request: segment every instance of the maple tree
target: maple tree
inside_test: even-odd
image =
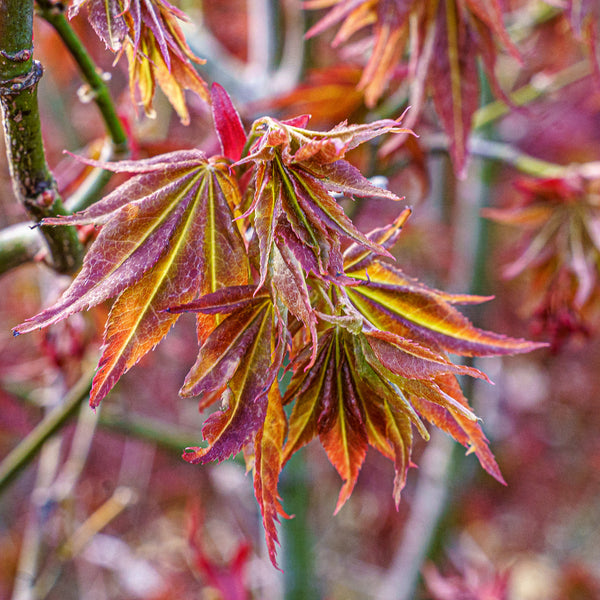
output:
[[[529,309],[543,326],[555,351],[577,332],[591,338],[597,318],[600,245],[597,164],[592,160],[562,167],[472,136],[485,120],[479,95],[489,87],[498,100],[487,105],[518,114],[522,98],[510,93],[496,73],[502,59],[526,66],[526,55],[512,38],[504,20],[510,14],[499,0],[309,0],[301,10],[325,9],[305,33],[313,43],[337,26],[331,45],[363,63],[321,68],[285,94],[253,103],[275,111],[271,117],[231,97],[219,80],[198,70],[212,61],[199,58],[185,25],[186,13],[166,0],[74,0],[69,6],[50,0],[35,0],[39,15],[54,27],[77,63],[104,123],[103,140],[69,161],[75,171],[66,204],[45,159],[36,92],[42,69],[32,55],[33,2],[6,1],[0,33],[0,77],[9,166],[15,192],[37,227],[19,228],[0,239],[0,261],[4,273],[34,259],[74,278],[58,299],[12,327],[15,336],[47,328],[67,327],[74,315],[109,302],[95,374],[82,387],[91,407],[97,409],[122,377],[156,347],[187,312],[193,316],[198,350],[178,393],[181,398],[198,398],[199,411],[211,410],[202,427],[202,444],[181,444],[186,463],[204,464],[243,455],[261,513],[269,559],[277,567],[278,522],[288,517],[278,484],[291,457],[316,437],[342,481],[335,513],[351,498],[370,446],[394,464],[393,500],[398,509],[418,436],[429,440],[428,422],[464,446],[496,481],[505,482],[479,420],[459,383],[462,376],[490,382],[473,358],[520,354],[547,347],[547,336],[536,342],[478,327],[462,313],[492,299],[479,289],[466,293],[446,292],[415,277],[398,249],[412,213],[392,181],[403,163],[424,172],[424,154],[441,149],[451,157],[454,182],[467,177],[470,152],[504,161],[533,178],[517,183],[521,205],[486,208],[484,217],[525,228],[521,254],[504,271],[509,278],[532,271],[534,296]],[[143,114],[118,112],[103,78],[72,26],[86,20],[117,64],[127,57],[129,104],[143,107]],[[157,84],[174,110],[180,127],[203,121],[197,144],[180,144],[176,138],[157,150],[135,138],[135,122],[157,118]],[[598,74],[598,12],[573,2],[551,14],[567,20],[574,45],[586,55],[586,79]],[[227,596],[227,577],[211,564],[192,532],[190,542],[198,569]],[[384,207],[384,217],[362,228],[351,217],[354,206]],[[7,462],[3,481],[9,481],[42,444],[42,440]],[[243,545],[231,564],[237,582],[249,550]],[[380,185],[367,154],[381,164],[389,185]],[[47,343],[59,370],[70,354]],[[78,406],[77,393],[48,435]],[[428,578],[442,595],[443,580],[431,569]],[[313,129],[307,109],[328,126]],[[434,117],[444,137],[429,135]],[[357,119],[335,121],[350,109]],[[506,588],[504,575],[491,587]],[[113,174],[119,183],[104,191]]]

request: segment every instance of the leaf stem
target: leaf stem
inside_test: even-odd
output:
[[[37,86],[43,72],[41,64],[33,59],[33,0],[4,0],[0,9],[0,97],[9,167],[15,195],[25,208],[32,219],[38,223],[42,218],[66,214],[56,187],[56,183],[47,165],[41,130],[37,98]],[[54,228],[41,226],[40,230],[49,248],[52,267],[61,273],[72,273],[78,268],[82,254],[82,247],[78,240],[76,230],[72,227]]]
[[[144,418],[140,415],[120,416],[108,414],[104,411],[99,415],[98,425],[110,431],[154,443],[163,448],[181,454],[184,448],[199,445],[197,437],[191,430],[185,430],[176,426],[167,424],[155,419]]]
[[[589,60],[584,59],[552,75],[547,75],[543,73],[537,73],[530,82],[508,95],[515,106],[524,106],[546,94],[559,90],[592,74],[592,67]],[[484,105],[476,111],[473,121],[473,129],[483,128],[509,113],[514,109],[502,101],[497,100]]]
[[[469,145],[469,149],[472,154],[481,157],[500,161],[509,164],[523,173],[537,177],[551,178],[556,176],[556,178],[565,176],[570,171],[577,167],[563,166],[536,158],[522,152],[510,144],[479,138],[471,138]]]

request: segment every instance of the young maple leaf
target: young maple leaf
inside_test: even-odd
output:
[[[465,294],[452,294],[433,289],[406,275],[394,265],[383,261],[371,252],[357,245],[352,245],[344,253],[344,270],[356,283],[346,288],[345,293],[349,301],[360,314],[381,331],[387,331],[416,341],[426,346],[432,346],[439,351],[444,351],[464,356],[484,356],[510,354],[529,351],[538,346],[528,341],[508,337],[474,327],[453,305],[460,304],[477,304],[492,298]],[[373,241],[389,248],[396,242],[403,226],[411,212],[407,208],[391,225],[373,231],[367,236]]]
[[[319,277],[334,280],[343,274],[341,242],[347,239],[364,245],[376,253],[387,255],[386,250],[367,239],[352,223],[332,196],[332,192],[352,196],[399,199],[395,194],[373,185],[354,167],[343,158],[346,152],[362,143],[385,133],[409,132],[393,120],[382,120],[362,125],[349,125],[342,123],[328,132],[307,130],[308,115],[287,121],[264,117],[254,122],[249,137],[253,142],[248,155],[236,164],[255,164],[251,203],[244,216],[252,215],[259,251],[260,286],[264,283],[275,258],[274,249],[278,248],[284,260],[293,255],[303,270]]]
[[[394,496],[398,503],[409,465],[412,442],[411,426],[415,425],[423,437],[429,437],[420,418],[425,419],[443,429],[476,454],[483,468],[499,480],[503,481],[486,439],[457,382],[456,374],[485,378],[477,369],[450,363],[446,351],[469,357],[509,354],[530,351],[543,345],[503,336],[476,328],[451,305],[458,303],[475,303],[486,299],[478,296],[444,294],[405,276],[401,271],[378,259],[376,255],[356,243],[345,252],[345,273],[360,283],[343,288],[331,284],[328,294],[330,302],[320,302],[318,314],[322,324],[319,328],[316,359],[311,359],[311,350],[308,346],[292,359],[293,376],[283,403],[294,402],[284,454],[284,462],[300,447],[318,435],[330,460],[344,481],[336,509],[340,508],[352,492],[369,444],[394,461],[396,472]],[[391,245],[408,215],[406,210],[393,225],[372,232],[368,237],[378,244]]]
[[[50,325],[75,313],[116,296],[105,329],[103,350],[90,394],[90,405],[96,406],[121,376],[166,335],[180,315],[163,311],[170,306],[189,302],[199,294],[206,294],[223,286],[247,284],[249,268],[244,242],[234,222],[231,207],[239,202],[239,191],[227,165],[218,159],[208,159],[199,150],[175,152],[145,160],[93,164],[117,172],[137,174],[87,210],[71,216],[44,220],[44,225],[103,224],[102,229],[86,255],[81,271],[57,303],[14,329],[15,335]],[[219,321],[213,316],[199,320],[199,335],[203,339]]]
[[[184,397],[200,396],[199,409],[204,410],[220,399],[223,408],[212,414],[205,422],[202,429],[203,437],[209,446],[187,448],[182,458],[193,464],[203,464],[215,460],[222,461],[252,444],[254,448],[254,483],[255,495],[262,513],[268,551],[273,565],[277,566],[276,557],[277,531],[275,523],[282,516],[287,517],[280,504],[277,485],[283,462],[282,450],[287,429],[287,422],[282,403],[276,376],[282,365],[287,343],[281,315],[272,302],[269,293],[254,286],[238,286],[223,289],[181,306],[170,308],[170,312],[191,311],[210,314],[228,314],[201,346],[196,362],[188,374],[179,394]]]
[[[423,105],[426,88],[430,90],[438,116],[451,142],[451,153],[456,171],[460,173],[464,171],[467,154],[467,143],[473,114],[478,107],[479,85],[477,70],[477,57],[481,58],[495,93],[507,101],[494,73],[498,43],[518,59],[519,54],[504,28],[500,0],[334,0],[328,1],[310,0],[304,4],[308,8],[332,7],[328,13],[308,31],[307,36],[313,36],[340,22],[341,26],[333,42],[334,46],[347,42],[358,31],[369,27],[372,50],[358,88],[364,90],[366,106],[373,107],[401,66],[406,50],[409,54],[408,73],[412,111],[409,126],[413,126]],[[398,147],[395,140],[383,148],[388,152]]]
[[[598,203],[600,192],[600,178],[569,177],[562,179],[523,180],[515,184],[522,194],[512,206],[502,209],[485,209],[484,215],[498,222],[521,227],[524,231],[519,247],[519,256],[503,270],[505,278],[514,278],[525,273],[530,275],[528,310],[534,313],[540,327],[550,332],[553,350],[558,350],[567,338],[576,333],[589,334],[600,316],[599,288],[600,284],[600,209]]]
[[[302,82],[290,92],[274,98],[262,101],[259,105],[282,111],[287,115],[310,114],[313,123],[324,124],[329,126],[345,119],[363,105],[363,94],[357,88],[362,72],[360,67],[340,64],[325,68],[308,70]]]
[[[219,399],[224,408],[209,417],[203,427],[203,437],[209,444],[207,448],[188,448],[184,457],[188,462],[202,464],[215,460],[223,460],[238,452],[251,441],[264,423],[267,406],[267,396],[282,363],[286,345],[286,335],[282,320],[268,293],[257,289],[254,285],[226,287],[185,304],[169,306],[168,313],[173,314],[190,311],[208,314],[226,315],[202,344],[195,364],[187,375],[180,392],[181,397],[201,396],[198,408],[203,411]]]
[[[283,450],[287,429],[287,419],[283,408],[279,385],[275,384],[270,387],[265,419],[263,426],[257,433],[254,442],[255,457],[254,462],[254,491],[261,510],[266,537],[267,547],[271,561],[276,567],[276,546],[279,542],[275,523],[279,521],[279,517],[290,518],[282,508],[277,488],[279,476],[283,466]]]
[[[188,544],[192,552],[191,559],[192,564],[202,576],[204,582],[214,590],[222,600],[252,600],[246,582],[245,572],[250,556],[251,547],[249,543],[245,541],[240,542],[232,558],[225,564],[215,561],[206,548],[206,541],[208,537],[204,530],[204,519],[197,508],[191,512],[188,527]],[[172,597],[173,589],[171,588],[167,596],[160,597]]]
[[[566,13],[575,37],[582,42],[586,49],[589,56],[597,83],[600,84],[600,4],[594,0],[566,0]]]
[[[189,115],[183,89],[192,90],[208,103],[208,90],[206,84],[191,63],[202,64],[206,62],[194,55],[186,42],[177,20],[187,20],[187,15],[165,0],[75,0],[68,10],[71,19],[85,4],[88,8],[89,20],[98,35],[112,51],[117,53],[117,61],[124,51],[127,56],[129,67],[131,99],[135,102],[137,88],[146,115],[153,115],[152,103],[157,82],[177,112],[183,124],[189,124]]]
[[[283,463],[282,450],[287,429],[287,423],[276,378],[283,361],[288,335],[285,328],[285,308],[275,306],[268,291],[248,285],[225,288],[186,304],[170,308],[169,312],[177,313],[190,311],[200,313],[226,315],[201,346],[196,362],[188,374],[179,394],[184,397],[200,396],[199,407],[201,411],[220,401],[223,408],[215,412],[205,421],[202,432],[208,447],[188,447],[183,456],[187,462],[204,464],[214,460],[222,461],[252,444],[254,448],[254,482],[255,494],[261,510],[270,558],[276,567],[276,546],[278,539],[275,523],[279,516],[287,517],[281,506],[277,490],[277,483]]]
[[[394,496],[398,503],[409,465],[412,442],[411,424],[415,425],[423,437],[429,438],[411,396],[451,412],[464,434],[461,439],[467,438],[485,458],[486,465],[495,477],[501,477],[482,436],[469,435],[469,430],[476,430],[475,417],[464,403],[464,399],[444,384],[443,375],[459,373],[484,376],[475,370],[454,365],[444,357],[399,336],[376,331],[355,333],[342,326],[334,326],[320,332],[317,358],[313,366],[307,370],[309,357],[307,352],[301,353],[293,363],[294,375],[283,402],[295,402],[289,421],[289,432],[284,452],[285,462],[297,450],[317,435],[330,460],[344,481],[336,508],[336,513],[351,494],[370,444],[395,462],[396,474]],[[432,419],[433,410],[424,410],[426,417]]]

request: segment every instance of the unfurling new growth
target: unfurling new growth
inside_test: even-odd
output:
[[[280,473],[293,454],[316,437],[342,480],[336,513],[351,495],[370,445],[394,463],[394,498],[398,506],[411,461],[414,431],[428,440],[427,422],[441,429],[477,456],[482,467],[501,483],[503,479],[478,419],[461,391],[458,375],[488,380],[482,371],[448,357],[484,357],[528,352],[544,345],[487,331],[474,326],[456,307],[485,302],[489,296],[449,293],[429,287],[406,273],[391,252],[412,212],[396,194],[373,183],[347,158],[350,151],[385,135],[378,157],[388,156],[414,135],[429,95],[444,133],[455,173],[466,174],[470,137],[484,73],[494,96],[512,106],[494,72],[501,49],[516,63],[522,59],[503,23],[499,0],[307,1],[304,8],[329,8],[307,33],[311,39],[338,25],[333,46],[347,45],[354,34],[367,31],[370,53],[354,92],[372,109],[387,92],[403,85],[412,107],[405,119],[384,118],[361,124],[342,122],[327,131],[311,130],[309,114],[287,119],[263,115],[246,128],[225,89],[216,82],[210,88],[195,68],[201,63],[184,37],[185,14],[165,0],[74,0],[67,11],[70,18],[86,12],[93,29],[116,57],[127,56],[130,97],[152,117],[155,88],[159,85],[184,125],[195,114],[183,91],[190,90],[209,106],[221,152],[214,155],[197,148],[181,149],[136,160],[79,160],[87,167],[120,174],[122,183],[101,199],[72,214],[42,218],[43,228],[95,226],[95,237],[72,284],[54,304],[15,328],[15,335],[43,328],[111,299],[112,306],[105,325],[102,352],[91,388],[90,405],[96,408],[121,377],[164,338],[183,313],[195,314],[199,352],[180,389],[181,397],[198,397],[200,410],[213,409],[202,428],[203,445],[186,448],[182,458],[195,465],[224,460],[243,451],[248,467],[253,469],[255,495],[261,509],[270,559],[276,566],[277,522],[285,513],[277,490]],[[520,257],[507,269],[511,277],[529,269],[543,270],[542,285],[546,292],[562,273],[564,303],[590,311],[598,305],[590,293],[598,270],[597,179],[555,177],[521,184],[526,200],[517,208],[488,210],[487,217],[528,227],[531,234]],[[397,219],[368,233],[361,232],[342,209],[341,198],[398,201]],[[571,24],[588,43],[595,29],[576,19]],[[59,10],[57,3],[39,1],[44,11]],[[546,242],[556,240],[558,251],[550,256]],[[555,255],[571,257],[556,267]],[[280,382],[286,372],[292,375],[287,387]],[[343,78],[339,71],[332,92]]]
[[[276,520],[284,514],[277,491],[278,475],[293,453],[317,436],[344,482],[337,504],[337,511],[352,493],[369,444],[395,463],[394,497],[398,504],[410,463],[413,429],[428,438],[423,419],[441,428],[477,455],[482,466],[500,482],[502,477],[479,424],[457,382],[456,375],[486,378],[479,370],[450,362],[447,352],[468,357],[528,352],[539,345],[477,329],[454,306],[482,302],[486,297],[448,294],[428,287],[404,274],[389,253],[411,211],[404,208],[394,223],[364,235],[348,219],[334,196],[401,199],[371,183],[343,157],[349,150],[382,134],[407,133],[396,120],[384,120],[365,125],[341,124],[326,133],[308,129],[308,115],[285,121],[263,116],[252,124],[248,136],[225,90],[214,83],[211,96],[214,121],[223,154],[209,157],[199,150],[182,150],[142,160],[95,165],[133,177],[89,208],[72,216],[44,219],[43,225],[102,225],[100,232],[88,251],[80,273],[56,304],[14,329],[16,335],[44,327],[110,298],[115,298],[105,329],[103,350],[89,400],[96,407],[121,376],[162,340],[183,311],[196,312],[200,350],[179,394],[200,397],[200,410],[218,403],[219,409],[208,417],[202,431],[208,446],[185,449],[184,459],[195,464],[226,459],[243,450],[253,457],[255,492],[261,508],[271,560],[276,563]],[[278,378],[286,360],[293,375],[287,391],[281,396]]]

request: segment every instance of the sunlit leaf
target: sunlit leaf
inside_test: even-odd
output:
[[[535,349],[540,345],[521,339],[516,339],[476,328],[452,305],[456,303],[474,303],[483,301],[490,298],[461,295],[452,295],[429,288],[421,283],[406,276],[397,268],[390,264],[375,260],[364,270],[347,272],[352,277],[365,283],[347,288],[348,296],[356,308],[378,329],[396,334],[445,351],[465,356],[484,356],[525,352]]]
[[[426,440],[429,435],[423,424],[424,419],[443,429],[477,456],[483,468],[503,483],[502,477],[476,416],[464,397],[456,379],[457,374],[488,380],[479,369],[451,362],[446,352],[470,356],[511,354],[529,351],[544,345],[504,336],[476,328],[454,306],[482,302],[490,298],[462,294],[450,294],[430,288],[406,275],[363,245],[353,243],[344,254],[346,273],[353,283],[342,288],[331,284],[325,289],[316,281],[311,298],[318,318],[316,355],[308,344],[292,353],[293,376],[284,399],[284,403],[293,404],[284,454],[285,462],[299,448],[318,437],[332,463],[344,481],[336,511],[344,504],[355,484],[369,444],[395,463],[394,499],[398,504],[410,462],[413,425]],[[411,211],[405,209],[394,223],[371,232],[366,238],[387,248],[394,243]]]
[[[246,142],[246,135],[239,115],[225,89],[217,83],[213,83],[211,90],[212,112],[216,130],[219,138],[224,156],[234,161],[240,160],[244,146]]]
[[[47,220],[47,224],[106,223],[86,256],[80,273],[56,304],[15,329],[16,334],[52,324],[76,312],[118,295],[107,322],[103,350],[89,402],[95,407],[120,377],[164,337],[179,315],[164,312],[170,305],[187,303],[200,294],[211,292],[222,286],[248,283],[248,267],[244,244],[233,220],[230,204],[238,201],[237,187],[226,166],[216,161],[209,161],[198,151],[172,153],[144,161],[103,164],[104,168],[138,174],[87,210],[69,217]],[[218,321],[217,317],[209,316],[199,320],[200,338],[205,337]]]
[[[434,353],[424,348],[416,350],[416,345],[406,340],[404,347],[398,337],[384,332],[354,333],[342,327],[334,327],[321,332],[316,360],[308,370],[310,356],[307,348],[293,363],[294,375],[284,399],[286,403],[294,402],[289,421],[289,432],[284,451],[285,462],[302,446],[318,436],[331,462],[344,481],[336,509],[340,508],[352,493],[369,444],[395,463],[394,499],[398,504],[410,462],[413,425],[427,440],[428,434],[421,420],[421,416],[449,433],[458,441],[474,451],[487,471],[502,481],[501,476],[475,416],[468,406],[455,379],[455,373],[483,376],[478,371],[450,364],[441,354],[434,359]],[[413,353],[407,361],[407,346]]]
[[[287,420],[283,408],[278,385],[276,381],[270,388],[264,424],[257,434],[254,442],[255,454],[254,491],[261,510],[269,555],[272,563],[276,566],[276,546],[279,542],[276,526],[280,516],[288,519],[288,516],[282,508],[277,489],[279,475],[283,465],[283,447],[287,430]]]
[[[187,20],[186,14],[165,0],[76,0],[69,8],[69,18],[74,17],[83,6],[87,6],[89,20],[98,35],[112,51],[117,53],[117,60],[123,52],[128,56],[131,98],[135,101],[137,89],[146,114],[153,115],[152,102],[157,81],[184,124],[189,124],[189,114],[184,95],[184,89],[192,90],[208,103],[209,97],[207,85],[191,63],[201,64],[205,61],[194,56],[185,39],[178,21]]]
[[[256,289],[249,286],[246,290],[246,302],[241,301],[241,288],[234,288],[239,307],[229,314],[211,333],[201,347],[196,362],[188,374],[180,393],[184,397],[200,395],[200,409],[206,408],[220,398],[223,408],[207,418],[203,427],[203,437],[210,445],[206,448],[188,448],[184,457],[188,462],[201,463],[224,459],[240,451],[255,435],[263,425],[267,407],[267,395],[282,362],[285,347],[281,325],[269,297],[252,295]],[[205,308],[198,303],[180,309],[214,311],[218,304]],[[227,301],[226,293],[222,290],[215,295],[225,300],[224,310],[229,312],[230,306]]]
[[[255,163],[255,172],[250,205],[244,216],[253,216],[260,254],[260,283],[264,282],[274,256],[271,251],[275,246],[289,248],[305,271],[330,280],[342,275],[341,241],[349,240],[365,246],[375,253],[387,255],[386,250],[368,239],[354,226],[330,193],[340,192],[349,196],[374,197],[398,199],[394,194],[371,184],[362,174],[343,159],[346,151],[386,132],[405,132],[396,121],[386,120],[364,125],[348,125],[343,123],[325,133],[305,129],[306,119],[302,118],[290,121],[279,121],[266,117],[255,122],[249,138],[257,140],[250,147],[250,154],[236,164]]]
[[[286,403],[294,399],[294,407],[290,417],[288,438],[284,450],[284,461],[288,460],[295,451],[318,435],[330,460],[344,481],[344,485],[339,495],[336,513],[351,494],[367,451],[367,435],[352,384],[351,375],[346,356],[342,352],[338,331],[330,329],[321,337],[316,361],[310,370],[305,371],[306,362],[301,362],[295,369],[295,373],[285,397]]]

